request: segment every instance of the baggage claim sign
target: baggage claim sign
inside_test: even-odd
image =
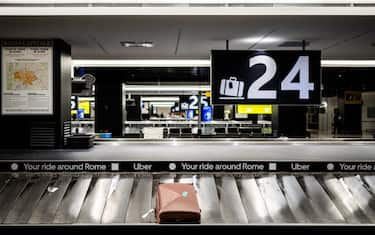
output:
[[[321,55],[321,51],[242,51],[220,50],[213,50],[211,53],[211,80],[212,104],[274,104],[297,105],[319,105],[321,102],[321,70],[320,65]]]

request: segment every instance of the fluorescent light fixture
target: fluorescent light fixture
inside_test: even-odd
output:
[[[110,3],[113,4],[115,3],[120,4],[177,4],[181,3],[186,4],[247,4],[273,3],[304,4],[321,4],[328,3],[332,4],[357,3],[371,3],[373,0],[250,0],[252,1],[246,0],[111,0]],[[19,4],[83,4],[87,4],[102,3],[100,4],[108,3],[108,0],[1,0],[0,2],[4,4],[6,3]]]
[[[95,97],[78,97],[79,101],[95,101]]]
[[[173,102],[151,102],[150,104],[155,107],[172,107],[176,104]]]
[[[122,15],[213,15],[229,15],[233,16],[242,15],[312,15],[360,15],[364,16],[375,15],[374,7],[360,5],[363,4],[373,4],[373,0],[250,0],[168,0],[114,0],[110,1],[100,0],[30,0],[0,0],[0,4],[5,5],[0,7],[0,16],[85,16],[89,15],[96,16],[103,15],[107,16]],[[197,6],[190,6],[187,4],[200,4]],[[259,6],[259,4],[270,4],[267,6]],[[116,4],[123,4],[123,6],[112,6]],[[245,4],[237,6],[234,4]]]
[[[142,99],[141,97],[142,101],[171,101],[175,102],[179,101],[179,97],[142,97]]]
[[[119,43],[121,44],[121,45],[125,47],[139,47],[150,48],[154,46],[153,42],[149,42],[145,41],[146,42],[139,42],[127,41],[123,41]]]
[[[375,60],[322,60],[321,62],[321,66],[324,67],[375,67]]]
[[[155,45],[151,42],[144,42],[140,44],[142,47],[149,48],[153,47]]]
[[[72,66],[75,67],[209,67],[211,63],[210,60],[72,60]]]
[[[199,86],[195,85],[177,86],[169,86],[165,85],[163,86],[143,85],[137,86],[139,85],[125,85],[124,87],[124,91],[170,91],[209,91],[211,90],[210,85],[205,85]]]
[[[175,60],[72,60],[72,76],[74,73],[74,67],[211,67],[211,62],[209,59],[205,60],[193,60],[195,59],[187,60],[180,60]],[[375,67],[375,60],[321,60],[321,67]]]
[[[239,42],[251,44],[254,43],[263,44],[267,44],[279,42],[282,40],[280,38],[272,37],[264,37],[266,38],[258,37],[250,37],[248,38],[238,39]]]

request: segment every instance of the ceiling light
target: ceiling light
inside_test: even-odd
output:
[[[207,91],[211,90],[210,85],[201,85],[203,86],[196,85],[176,86],[169,86],[165,85],[161,86],[145,85],[137,86],[139,85],[125,85],[124,87],[124,91]]]
[[[121,45],[125,47],[131,47],[135,45],[135,42],[120,42]]]
[[[153,42],[146,41],[142,42],[127,41],[123,41],[119,43],[122,45],[122,46],[130,48],[131,47],[139,47],[150,48],[154,46]]]
[[[258,37],[248,37],[250,38],[245,38],[237,40],[243,43],[254,44],[252,43],[264,44],[275,43],[281,41],[281,39],[280,38],[272,37],[264,37],[266,38]]]
[[[206,1],[200,0],[133,0],[118,0],[114,1],[94,0],[16,0],[2,0],[1,2],[4,6],[0,7],[0,16],[102,16],[143,15],[190,15],[192,16],[201,15],[205,16],[210,15],[214,16],[223,15],[233,16],[244,15],[255,15],[262,16],[267,15],[271,16],[278,15],[342,15],[365,16],[374,15],[374,8],[359,4],[341,6],[339,3],[347,2],[352,3],[371,3],[371,0],[332,0],[328,1],[333,3],[331,7],[330,3],[326,5],[318,3],[326,3],[328,0],[252,0],[249,5],[250,0],[207,0],[210,4],[201,4],[200,7],[190,6],[186,6],[186,4],[201,3]],[[106,2],[119,3],[119,7],[113,7]],[[261,5],[265,3],[271,4],[277,4],[272,7],[265,7]],[[297,3],[294,5],[281,5],[284,3]],[[246,4],[243,6],[236,6],[242,3]],[[36,6],[30,6],[33,2]],[[232,7],[230,3],[236,3]],[[308,4],[309,2],[314,4]]]
[[[72,76],[74,76],[74,67],[211,67],[211,60],[178,60],[180,59],[174,60],[145,60],[139,59],[141,60],[72,60]],[[375,67],[375,60],[321,60],[321,66],[324,67]]]
[[[321,60],[321,66],[324,67],[375,67],[375,60]]]
[[[140,44],[142,47],[150,48],[154,46],[152,42],[144,42]]]
[[[175,103],[173,102],[152,102],[149,104],[155,107],[171,107],[175,106]]]
[[[142,101],[172,101],[177,102],[179,101],[179,97],[142,97],[142,99],[141,97]]]
[[[208,67],[212,64],[210,60],[184,60],[180,59],[174,60],[145,60],[139,59],[141,60],[72,60],[72,67]]]

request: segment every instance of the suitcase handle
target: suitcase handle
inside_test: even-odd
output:
[[[233,81],[237,81],[237,78],[232,76],[232,77],[229,78],[229,80]]]

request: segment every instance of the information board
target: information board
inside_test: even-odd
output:
[[[13,47],[10,42],[8,45],[3,43],[1,50],[1,78],[2,92],[1,101],[3,115],[49,115],[53,114],[53,47],[47,43],[38,44],[38,42],[32,43],[24,43],[21,41],[16,41]]]
[[[320,69],[321,51],[249,51],[213,50],[211,53],[211,82],[212,104],[270,104],[303,105],[320,104],[321,96],[321,74]]]

